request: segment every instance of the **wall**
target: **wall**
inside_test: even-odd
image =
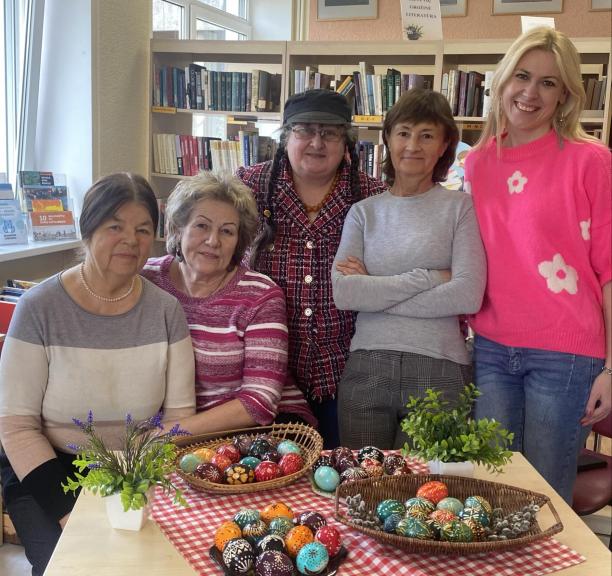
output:
[[[83,194],[92,183],[91,71],[91,5],[89,0],[46,0],[45,7],[40,83],[33,169],[48,170],[66,175],[68,188],[75,212],[79,213]]]
[[[317,21],[317,0],[310,0],[309,40],[360,40],[383,41],[401,40],[400,0],[378,0],[378,18],[374,20],[328,21]],[[514,38],[520,34],[520,15],[492,16],[492,0],[467,0],[467,17],[442,18],[444,39]],[[541,15],[555,17],[556,28],[572,37],[608,37],[612,28],[612,11],[590,11],[591,0],[563,0],[563,13]]]
[[[251,13],[252,23],[252,40],[291,40],[292,24],[292,18],[293,0],[258,0],[252,3]]]
[[[93,179],[112,172],[129,170],[146,175],[148,170],[149,146],[148,130],[149,109],[146,104],[149,100],[149,53],[152,22],[152,0],[92,0],[92,73],[93,127]]]

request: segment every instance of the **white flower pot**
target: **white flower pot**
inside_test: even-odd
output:
[[[472,461],[456,462],[443,462],[438,460],[428,461],[430,473],[434,474],[453,475],[455,476],[474,477],[474,465]]]
[[[107,514],[110,523],[113,528],[118,529],[136,531],[141,530],[147,519],[148,515],[150,499],[143,508],[136,510],[131,510],[125,511],[121,502],[121,498],[119,493],[104,497]]]

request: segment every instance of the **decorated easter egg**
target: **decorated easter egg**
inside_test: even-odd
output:
[[[341,482],[347,482],[362,479],[368,478],[369,476],[367,471],[360,467],[352,467],[342,472],[340,476]]]
[[[306,575],[321,573],[327,566],[329,562],[329,555],[325,546],[319,542],[310,542],[302,547],[299,551],[296,558],[296,565],[299,572]]]
[[[317,532],[318,529],[327,524],[326,520],[322,515],[316,512],[312,511],[307,511],[300,513],[296,519],[296,524],[306,526],[312,530],[313,534]]]
[[[284,538],[287,533],[294,527],[292,520],[286,517],[278,517],[270,520],[268,525],[269,533],[279,535]]]
[[[272,449],[262,455],[261,460],[264,461],[271,461],[277,463],[280,461],[281,455],[276,449]]]
[[[384,473],[382,463],[374,459],[369,458],[365,458],[360,462],[360,467],[366,471],[369,477],[375,478],[383,476]]]
[[[180,460],[179,465],[182,471],[188,473],[192,473],[195,469],[202,461],[196,455],[192,453],[188,453],[183,456]]]
[[[443,482],[434,480],[425,483],[418,488],[416,495],[425,498],[436,505],[439,501],[448,496],[448,487]]]
[[[259,555],[255,562],[255,572],[256,576],[293,576],[294,572],[293,564],[290,558],[285,553],[274,550],[268,550]]]
[[[193,451],[193,454],[199,458],[203,463],[210,463],[215,453],[213,449],[206,447],[202,447]]]
[[[322,490],[328,492],[333,492],[339,484],[340,477],[337,471],[333,468],[326,466],[322,466],[317,469],[314,475],[315,484]]]
[[[461,521],[468,526],[472,532],[473,537],[473,541],[482,541],[486,540],[487,532],[486,528],[480,523],[473,519],[467,519]]]
[[[344,458],[340,459],[334,467],[340,474],[349,468],[355,467],[357,463],[356,462],[352,457],[350,458]]]
[[[403,536],[422,540],[433,539],[435,535],[434,531],[430,525],[425,520],[411,516],[406,516],[396,525],[396,534]]]
[[[482,508],[474,508],[468,507],[463,509],[459,516],[462,520],[466,520],[470,519],[474,520],[482,525],[486,527],[490,525],[490,515]]]
[[[272,550],[283,552],[285,551],[285,545],[283,536],[276,534],[267,534],[260,539],[257,544],[256,549],[258,555],[264,552]]]
[[[247,524],[242,528],[242,536],[254,547],[256,546],[257,542],[265,536],[268,532],[268,528],[266,523],[261,520],[257,520],[257,521]]]
[[[244,464],[249,466],[255,470],[258,465],[259,465],[261,461],[260,459],[253,456],[244,456],[239,462],[240,464]]]
[[[216,466],[212,463],[200,463],[193,472],[195,476],[204,480],[215,483],[224,483],[224,475],[222,471]]]
[[[278,465],[282,471],[283,475],[287,475],[295,473],[300,471],[304,466],[304,461],[301,455],[297,453],[290,452],[282,456],[278,464]]]
[[[275,437],[270,434],[258,434],[255,439],[258,440],[263,440],[267,442],[271,447],[272,448],[276,449],[281,440]]]
[[[291,529],[285,536],[285,543],[287,551],[290,557],[295,558],[302,547],[308,543],[312,542],[314,540],[314,536],[311,530],[307,526],[299,525]]]
[[[351,449],[347,447],[342,447],[342,446],[333,449],[331,453],[331,459],[333,468],[341,459],[346,458],[353,458],[353,453]]]
[[[254,469],[255,478],[258,482],[272,480],[278,478],[283,475],[283,473],[279,465],[272,461],[264,460]]]
[[[256,438],[252,443],[249,449],[248,455],[257,457],[261,459],[261,456],[272,449],[272,447],[269,441],[263,438]]]
[[[225,444],[220,446],[216,450],[216,454],[218,454],[226,456],[230,459],[231,463],[236,463],[240,460],[241,456],[240,452],[238,448],[232,444]]]
[[[357,458],[358,462],[361,464],[366,458],[375,460],[381,464],[383,463],[384,459],[384,454],[381,450],[376,447],[372,446],[367,446],[362,448],[358,451]]]
[[[404,515],[406,510],[404,504],[397,500],[393,499],[387,499],[382,501],[377,505],[376,512],[379,519],[384,522],[386,518],[392,514],[397,514]]]
[[[236,463],[238,464],[233,464],[227,467],[224,472],[226,481],[228,484],[237,485],[245,484],[254,482],[255,478],[253,469],[246,465]]]
[[[383,524],[383,529],[385,532],[395,534],[397,525],[404,517],[403,515],[399,514],[392,514],[386,518]]]
[[[413,474],[413,472],[406,461],[405,460],[403,465],[396,468],[395,468],[391,474],[393,476],[408,475]]]
[[[282,455],[287,455],[285,454],[292,453],[301,454],[302,450],[299,445],[295,442],[291,440],[284,440],[279,443],[277,447],[277,451]]]
[[[458,519],[458,516],[451,511],[442,509],[435,510],[429,515],[429,519],[433,522],[435,526],[439,529],[442,525],[454,520]]]
[[[448,510],[452,512],[457,516],[460,514],[464,507],[462,502],[456,498],[452,497],[446,497],[438,502],[436,508],[440,510]]]
[[[315,541],[319,542],[325,546],[330,557],[334,557],[339,551],[342,545],[342,538],[339,530],[332,526],[326,525],[319,528],[315,534]]]
[[[235,437],[234,437],[232,442],[234,446],[238,449],[241,455],[244,456],[248,455],[249,450],[251,446],[253,440],[249,435],[245,434],[241,434]]]
[[[441,540],[455,542],[471,542],[473,539],[472,531],[468,525],[459,520],[453,520],[440,526],[440,536]]]
[[[464,503],[464,507],[467,508],[483,509],[489,516],[492,514],[492,506],[484,497],[476,495],[467,497]]]
[[[389,475],[393,475],[395,470],[404,466],[405,462],[404,458],[398,453],[391,453],[384,456],[383,463],[383,467],[385,474]]]
[[[223,454],[215,453],[211,460],[211,463],[221,470],[224,470],[229,467],[233,463],[231,459],[227,456]]]
[[[240,538],[229,540],[226,544],[222,554],[224,564],[232,571],[239,574],[243,574],[249,571],[253,565],[255,557],[252,547],[247,540]]]
[[[214,537],[214,544],[217,549],[222,552],[227,542],[233,539],[239,538],[243,535],[240,527],[236,522],[229,521],[220,525],[215,532]]]
[[[435,505],[427,499],[422,497],[414,497],[407,500],[404,504],[406,511],[406,515],[424,518],[428,517],[435,509]]]
[[[320,456],[314,463],[312,466],[312,470],[313,474],[320,466],[326,466],[333,467],[331,457],[327,456]]]
[[[294,513],[289,506],[282,502],[275,502],[264,507],[260,512],[261,519],[268,523],[273,519],[280,517],[285,517],[292,521],[294,517]]]
[[[246,525],[260,520],[260,514],[258,510],[245,508],[241,508],[234,516],[233,521],[237,524],[242,528]]]

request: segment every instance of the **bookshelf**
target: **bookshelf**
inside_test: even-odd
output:
[[[150,173],[155,188],[161,197],[166,196],[178,179],[190,177],[174,174],[163,174],[154,170],[153,143],[155,135],[160,133],[193,135],[198,118],[221,118],[228,128],[227,135],[231,134],[233,124],[272,122],[280,126],[283,104],[296,84],[296,70],[312,70],[341,82],[344,77],[358,71],[361,61],[367,64],[368,74],[385,76],[389,67],[403,74],[421,75],[429,87],[444,92],[445,75],[455,70],[480,73],[482,77],[475,75],[473,82],[481,85],[486,71],[493,70],[512,42],[512,39],[495,40],[430,42],[292,42],[151,40],[151,75],[153,93],[155,89],[155,70],[162,66],[187,67],[194,62],[213,68],[217,64],[223,64],[226,71],[247,72],[258,69],[282,75],[279,107],[273,111],[231,111],[183,109],[171,107],[152,107],[150,127],[151,146]],[[585,83],[599,81],[600,89],[603,93],[601,110],[585,110],[582,119],[585,128],[606,143],[610,144],[610,122],[611,118],[610,91],[612,63],[610,38],[579,38],[573,40],[580,54]],[[382,114],[354,115],[353,121],[359,130],[359,140],[381,145]],[[480,108],[471,105],[471,113],[456,114],[456,118],[464,139],[469,143],[478,137],[484,122]]]

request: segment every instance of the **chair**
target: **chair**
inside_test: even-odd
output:
[[[595,444],[592,451],[584,447],[580,454],[578,464],[578,472],[573,494],[573,508],[576,513],[581,516],[592,514],[608,505],[612,505],[612,457],[600,452],[600,435],[612,439],[612,413],[604,419],[596,423],[592,429],[595,434]],[[612,551],[612,537],[611,535],[609,547]]]

